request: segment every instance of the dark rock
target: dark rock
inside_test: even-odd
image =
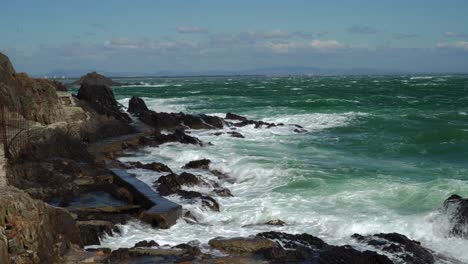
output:
[[[228,132],[226,133],[231,135],[231,137],[240,138],[245,138],[241,133],[233,131],[234,132]]]
[[[113,233],[113,225],[111,222],[98,220],[94,220],[90,221],[78,221],[77,223],[79,228],[82,241],[84,245],[100,245],[100,237],[105,234],[112,235]]]
[[[220,211],[220,207],[217,201],[213,198],[207,195],[202,194],[198,192],[192,191],[179,190],[178,192],[177,190],[177,194],[181,196],[182,198],[192,200],[197,198],[201,200],[203,206],[207,207],[213,211],[218,212]]]
[[[224,124],[224,120],[218,117],[205,115],[204,114],[192,115],[181,113],[161,113],[149,110],[144,110],[148,108],[147,107],[143,100],[137,97],[133,97],[131,103],[131,111],[139,116],[140,120],[152,127],[158,130],[172,130],[180,128],[205,129],[218,129],[223,128]]]
[[[391,253],[397,258],[401,259],[404,263],[415,264],[428,264],[435,263],[435,260],[431,252],[425,248],[421,246],[420,242],[412,240],[403,235],[396,233],[390,233],[386,234],[380,233],[382,234],[378,234],[367,236],[363,236],[355,233],[352,237],[361,243],[365,243],[378,249],[386,252]]]
[[[128,111],[130,113],[137,115],[137,116],[144,112],[149,111],[149,110],[145,103],[141,98],[133,96],[130,100],[129,102]]]
[[[145,164],[144,164],[140,162],[129,162],[129,165],[135,168],[139,168],[149,170],[160,172],[167,172],[172,173],[172,171],[167,165],[160,163],[156,162]]]
[[[195,217],[191,211],[188,211],[184,213],[184,219],[187,221],[185,222],[192,223],[198,223],[198,219]]]
[[[217,136],[219,136],[223,134],[222,132],[216,132],[212,135]]]
[[[168,195],[173,194],[181,190],[182,185],[189,186],[197,185],[202,184],[206,184],[200,179],[195,175],[188,173],[184,172],[179,175],[173,173],[165,176],[161,176],[155,183],[157,183],[157,190],[160,194],[164,196]]]
[[[257,236],[252,237],[248,237],[246,238],[242,237],[230,238],[226,238],[218,237],[213,239],[208,242],[210,246],[216,249],[222,250],[226,252],[237,253],[255,253],[261,250],[268,249],[273,249],[276,245],[272,240]]]
[[[153,143],[158,145],[163,144],[169,142],[179,142],[183,144],[189,144],[198,145],[202,146],[202,143],[198,138],[187,135],[182,129],[177,129],[171,134],[166,135],[157,131],[153,133],[153,134],[148,140],[147,144]],[[142,143],[144,142],[139,142]]]
[[[450,232],[450,235],[459,237],[468,238],[468,198],[463,198],[460,196],[455,194],[450,196],[446,201],[445,199],[443,206],[442,213],[446,215],[451,223],[452,224]]]
[[[118,103],[115,98],[113,93],[109,86],[103,85],[96,85],[85,82],[81,86],[78,92],[77,97],[78,99],[86,101],[95,111],[102,115],[111,116],[120,121],[128,123],[131,122],[131,118],[125,113],[121,111]]]
[[[394,263],[385,256],[369,251],[362,252],[358,251],[349,246],[342,246],[338,247],[329,245],[322,240],[308,234],[299,234],[295,235],[277,232],[268,232],[257,234],[257,236],[267,238],[277,242],[275,247],[261,250],[257,253],[262,255],[270,261],[279,262],[302,262],[314,260],[314,263],[321,263],[325,264],[337,263],[382,264],[389,264]]]
[[[149,241],[145,240],[139,242],[134,245],[134,248],[141,247],[146,248],[155,247],[159,246],[159,244],[153,240]]]
[[[93,85],[97,85],[102,86],[100,85],[109,86],[120,86],[123,84],[114,81],[111,79],[95,72],[90,72],[92,73],[88,73],[80,78],[80,79],[70,84],[70,86],[77,86],[85,84]]]
[[[226,188],[217,188],[213,190],[213,193],[218,196],[225,197],[233,197],[233,196],[230,190]]]
[[[284,226],[288,224],[287,223],[279,219],[274,219],[276,220],[271,220],[267,222],[263,223],[266,225],[280,226]]]
[[[236,120],[243,121],[247,121],[248,119],[246,117],[231,113],[227,113],[225,117],[225,119]]]
[[[183,169],[209,169],[209,166],[211,162],[209,159],[200,159],[202,160],[197,160],[191,161],[183,166]]]

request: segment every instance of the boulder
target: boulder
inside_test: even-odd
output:
[[[248,119],[246,117],[235,114],[229,112],[229,113],[226,114],[225,119],[235,120],[242,121],[247,121]]]
[[[32,199],[29,195],[24,192],[12,187],[4,187],[0,189],[0,263],[29,263],[33,264],[46,263],[58,263],[72,246],[81,247],[82,243],[79,230],[74,219],[66,210],[50,206],[40,201]]]
[[[128,123],[131,122],[131,118],[125,113],[121,111],[118,103],[115,98],[113,93],[109,86],[103,85],[92,84],[85,81],[81,86],[78,92],[77,97],[79,99],[85,101],[99,114],[104,115],[111,116],[120,121]]]
[[[159,246],[159,244],[153,240],[148,241],[146,240],[142,240],[144,241],[137,242],[134,246],[134,248],[141,247],[146,248],[155,247]]]
[[[468,238],[468,198],[463,198],[457,194],[451,196],[446,200],[444,201],[442,213],[444,213],[449,219],[452,225],[450,231],[450,235],[461,237]]]
[[[241,133],[234,131],[230,132],[227,132],[227,135],[228,133],[231,137],[240,138],[245,138]]]
[[[430,264],[435,263],[435,259],[431,252],[427,249],[421,246],[420,242],[412,240],[403,235],[396,233],[388,233],[386,234],[383,233],[379,234],[364,236],[355,233],[352,237],[358,241],[366,244],[375,248],[389,253],[393,255],[400,260],[405,263],[412,264]]]
[[[183,169],[209,169],[209,166],[211,162],[209,159],[200,159],[202,160],[197,160],[191,161],[183,166]]]
[[[201,200],[203,206],[207,207],[208,208],[213,211],[218,212],[220,211],[220,206],[218,202],[213,198],[207,195],[202,194],[198,192],[192,191],[180,190],[176,193],[180,196],[185,199],[194,200],[192,199],[197,199]]]
[[[114,81],[111,79],[95,72],[90,72],[92,73],[88,73],[80,78],[80,79],[70,84],[70,86],[77,86],[85,84],[93,85],[106,86],[120,86],[123,84]]]
[[[100,239],[104,234],[111,235],[113,234],[113,225],[110,221],[94,220],[89,221],[78,221],[77,223],[80,230],[80,235],[84,245],[86,246],[91,245],[100,245]]]
[[[185,172],[179,175],[173,173],[165,176],[161,176],[155,183],[157,190],[160,194],[164,196],[168,195],[173,194],[181,190],[182,186],[192,186],[202,184],[206,184],[200,179],[195,175]]]
[[[209,240],[208,244],[213,248],[227,252],[234,253],[255,253],[261,250],[268,249],[272,249],[277,246],[272,240],[265,238],[257,236],[251,237],[243,237],[227,238],[219,237]]]
[[[138,97],[134,96],[130,99],[128,109],[127,111],[130,113],[137,115],[137,116],[145,112],[150,111],[146,105],[143,99],[142,99]]]
[[[146,142],[140,141],[140,144],[152,144],[159,145],[170,142],[178,142],[184,144],[203,145],[201,141],[198,138],[187,135],[182,129],[177,129],[171,134],[163,134],[158,131],[156,131],[148,138],[142,138],[148,142]]]
[[[172,173],[172,170],[166,165],[162,163],[156,162],[155,162],[144,164],[140,162],[129,162],[129,165],[134,168],[138,168],[155,171],[158,172],[167,172]]]

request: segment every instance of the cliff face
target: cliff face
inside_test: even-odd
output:
[[[26,119],[38,122],[42,124],[50,124],[60,120],[62,115],[62,108],[56,92],[57,86],[54,82],[43,79],[36,79],[30,78],[26,73],[16,73],[9,59],[5,55],[0,53],[0,103],[13,111],[22,113]]]
[[[12,187],[0,188],[0,263],[4,264],[23,263],[60,263],[61,258],[75,245],[81,246],[79,231],[73,218],[66,210],[52,207],[40,201],[33,199],[24,192]]]

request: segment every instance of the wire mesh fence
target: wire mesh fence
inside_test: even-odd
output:
[[[3,146],[4,154],[7,159],[12,159],[16,157],[20,152],[22,148],[29,144],[30,136],[30,125],[29,121],[24,118],[25,114],[25,105],[8,106],[0,102],[0,142]]]

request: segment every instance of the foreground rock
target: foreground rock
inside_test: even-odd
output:
[[[123,84],[114,81],[111,79],[95,72],[90,72],[92,73],[88,73],[80,78],[80,79],[70,84],[70,86],[79,86],[83,84],[93,85],[102,86],[120,86]]]
[[[34,200],[24,192],[11,187],[0,188],[0,263],[29,263],[33,264],[40,263],[58,263],[66,255],[73,245],[81,246],[82,244],[78,228],[73,218],[66,210],[52,207],[38,200]]]
[[[375,248],[389,253],[399,259],[404,263],[413,264],[430,264],[435,263],[435,259],[430,251],[421,246],[420,242],[412,240],[403,235],[396,233],[390,233],[386,234],[378,234],[367,236],[363,236],[355,233],[352,237],[358,241],[366,244]]]
[[[324,264],[333,263],[388,264],[394,263],[388,257],[369,251],[360,252],[349,246],[332,246],[327,244],[319,238],[306,234],[295,235],[277,232],[258,233],[256,236],[244,238],[216,238],[209,241],[209,245],[230,254],[251,254],[253,258],[257,257],[274,263],[319,263]]]
[[[443,212],[449,219],[452,225],[452,227],[450,231],[450,235],[456,236],[463,237],[468,239],[468,198],[463,198],[458,195],[451,195],[444,203],[443,208]]]
[[[211,162],[209,159],[200,159],[202,160],[197,160],[191,161],[183,166],[184,169],[203,169],[208,170]]]

